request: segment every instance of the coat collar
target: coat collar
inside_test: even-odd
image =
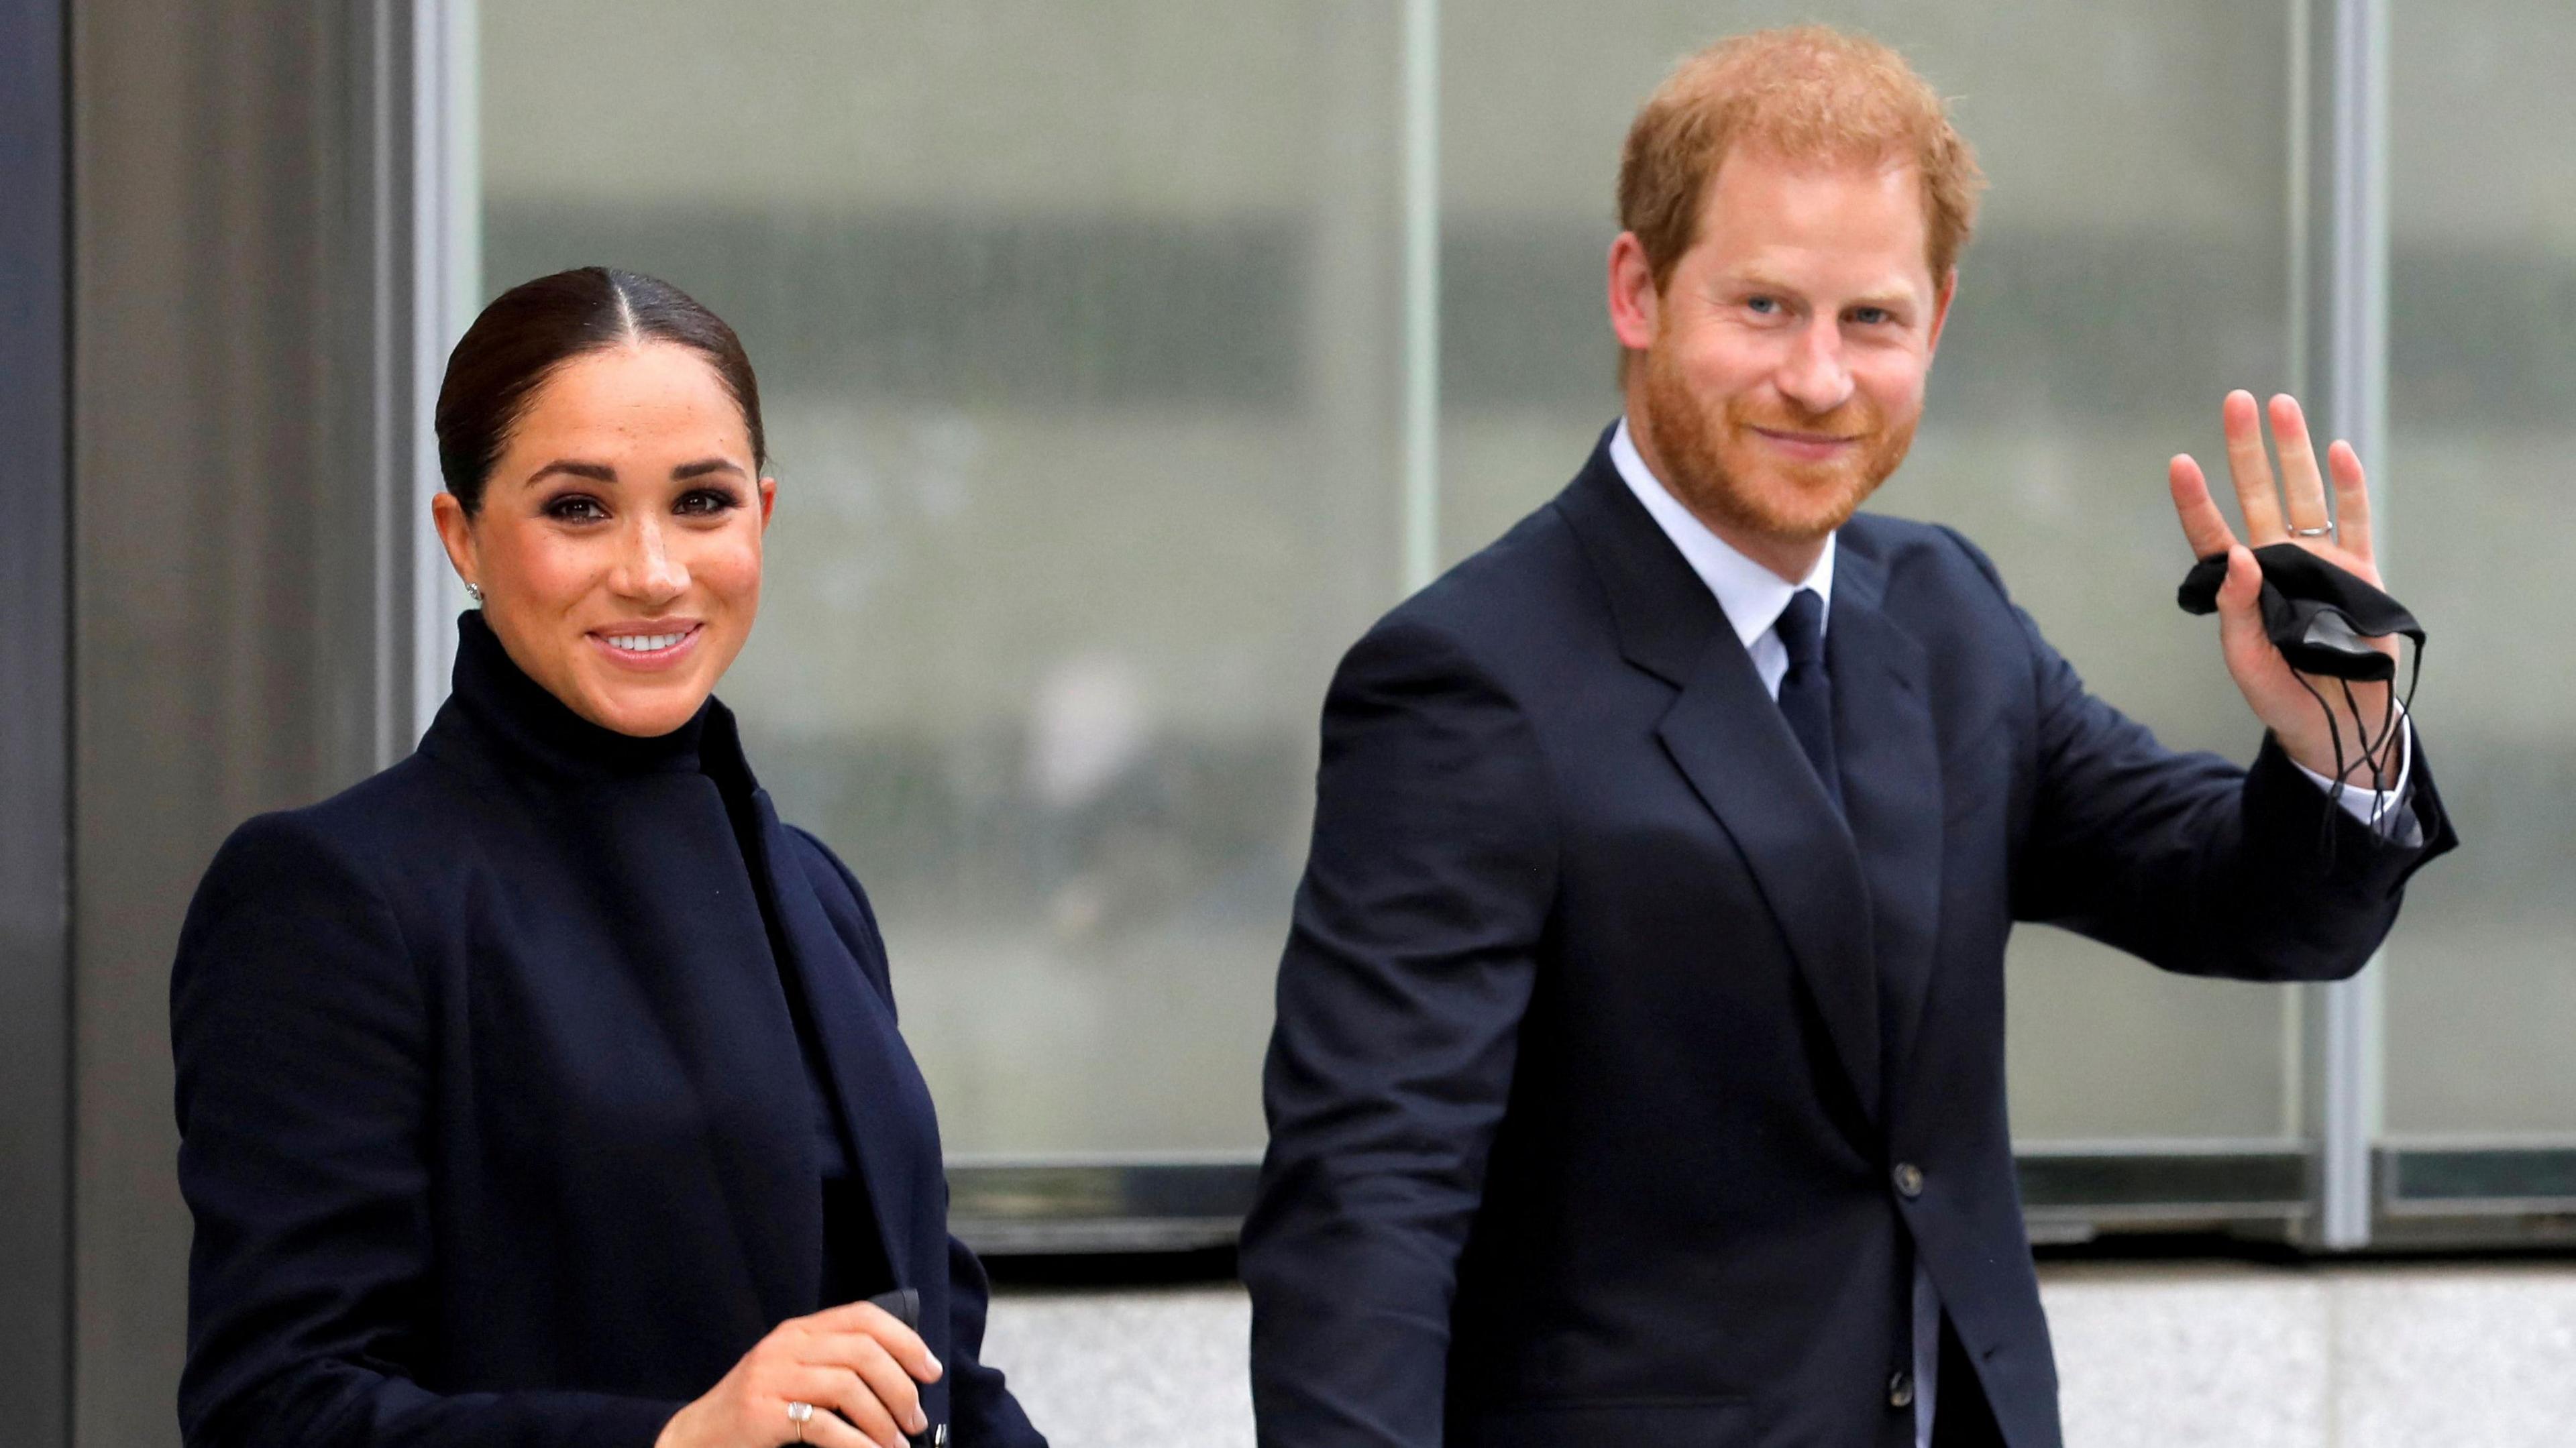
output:
[[[423,749],[435,755],[484,754],[516,774],[531,774],[565,783],[597,783],[661,774],[701,773],[703,749],[715,749],[708,762],[747,773],[728,712],[711,698],[692,718],[670,734],[647,738],[626,735],[585,720],[520,668],[477,609],[460,614],[451,692],[423,738]],[[710,720],[720,715],[723,721],[710,738]]]
[[[809,1090],[781,983],[803,992],[821,1047],[842,1130],[869,1196],[885,1259],[902,1285],[912,1285],[910,1196],[901,1186],[914,1171],[898,1063],[908,1060],[889,1007],[868,985],[855,951],[829,919],[792,838],[750,770],[732,713],[712,697],[683,728],[655,739],[626,736],[587,722],[520,670],[478,612],[461,618],[453,691],[423,740],[422,751],[545,794],[548,787],[581,791],[578,809],[546,809],[545,819],[571,828],[570,848],[618,881],[632,957],[624,966],[661,1007],[657,1015],[710,1096],[742,1095],[796,1104],[766,1141],[711,1140],[709,1153],[736,1208],[745,1263],[773,1320],[810,1311],[822,1229],[810,1155]],[[764,896],[776,913],[774,936],[758,907]],[[772,967],[773,940],[788,958]]]
[[[1850,531],[1827,639],[1845,816],[1867,880],[1873,951],[1879,981],[1884,1081],[1901,1082],[1936,956],[1945,808],[1929,654],[1888,606],[1886,560],[1866,541],[1867,525]]]
[[[1588,461],[1553,504],[1574,528],[1602,588],[1625,659],[1677,688],[1690,682],[1715,633],[1733,639],[1732,628],[1717,600],[1621,479],[1608,451],[1615,426],[1605,430]]]
[[[901,1131],[918,1123],[894,1106],[909,1099],[897,1070],[909,1058],[890,1007],[865,981],[850,946],[833,926],[798,858],[797,848],[764,789],[750,797],[759,858],[750,864],[765,872],[787,955],[786,972],[803,994],[820,1041],[830,1087],[836,1095],[841,1128],[868,1196],[883,1252],[899,1286],[919,1287],[906,1247],[914,1238],[910,1194],[892,1187],[908,1177],[915,1156]]]

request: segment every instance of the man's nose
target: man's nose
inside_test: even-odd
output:
[[[1829,413],[1850,398],[1853,388],[1852,376],[1843,356],[1839,329],[1830,325],[1811,325],[1803,329],[1775,379],[1780,392],[1812,414]]]

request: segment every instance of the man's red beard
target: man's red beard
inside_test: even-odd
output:
[[[1920,413],[1891,428],[1880,409],[1862,392],[1826,413],[1768,409],[1738,395],[1714,411],[1698,399],[1668,346],[1649,347],[1639,364],[1644,368],[1644,424],[1666,484],[1696,513],[1759,536],[1797,542],[1817,541],[1841,526],[1902,462],[1909,450]],[[1827,461],[1803,462],[1785,458],[1754,434],[1754,428],[1852,439],[1845,455]]]

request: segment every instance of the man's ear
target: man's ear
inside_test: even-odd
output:
[[[1937,292],[1927,345],[1927,355],[1936,352],[1957,290],[1958,272],[1954,265],[1940,284]]]
[[[1613,332],[1622,347],[1635,353],[1651,347],[1659,327],[1660,297],[1654,272],[1641,241],[1631,232],[1622,232],[1610,246],[1607,268],[1607,304]]]

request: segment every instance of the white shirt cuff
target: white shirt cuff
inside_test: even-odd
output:
[[[2420,843],[2421,831],[2411,809],[2405,805],[2411,774],[2412,722],[2400,709],[2399,768],[2391,788],[2381,791],[2359,789],[2347,783],[2338,794],[2333,780],[2292,759],[2291,763],[2321,791],[2327,793],[2356,820],[2395,843],[2406,845]]]

